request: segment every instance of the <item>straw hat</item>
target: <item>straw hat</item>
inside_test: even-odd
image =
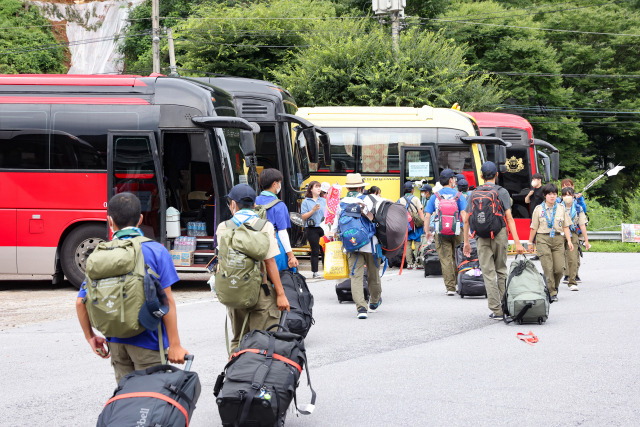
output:
[[[364,187],[368,184],[363,181],[363,180],[360,173],[349,173],[348,175],[347,173],[345,187],[351,188],[355,188]]]

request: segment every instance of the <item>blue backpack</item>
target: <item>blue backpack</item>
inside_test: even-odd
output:
[[[347,252],[354,252],[361,248],[367,244],[372,244],[372,238],[375,234],[376,229],[374,224],[367,218],[361,215],[361,205],[357,203],[340,203],[341,211],[338,226],[340,236],[344,247]]]

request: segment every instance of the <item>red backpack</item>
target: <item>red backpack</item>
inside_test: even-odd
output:
[[[447,199],[443,198],[437,191],[435,194],[438,200],[438,206],[436,211],[435,226],[435,230],[438,234],[446,236],[454,236],[460,234],[460,215],[458,207],[458,201],[462,193],[458,192],[454,197]]]

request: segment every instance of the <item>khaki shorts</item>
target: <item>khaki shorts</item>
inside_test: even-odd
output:
[[[128,344],[116,343],[108,343],[109,348],[111,355],[111,364],[115,372],[116,382],[119,382],[121,378],[135,370],[143,370],[149,367],[161,364],[161,360],[159,350],[152,350]]]

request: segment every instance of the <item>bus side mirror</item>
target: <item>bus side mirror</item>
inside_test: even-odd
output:
[[[307,151],[308,153],[310,163],[319,163],[319,159],[318,140],[314,126],[309,128],[303,128],[302,132],[306,142]]]
[[[500,172],[503,172],[502,168],[504,165],[505,169],[504,172],[506,172],[506,161],[507,155],[505,146],[496,145],[495,148],[495,157],[496,157],[495,161],[500,167]]]
[[[331,165],[331,156],[330,139],[328,134],[324,133],[319,133],[318,138],[321,145],[322,143],[323,152],[324,164],[328,166]]]
[[[553,181],[557,181],[559,177],[559,153],[560,152],[556,151],[551,153],[550,157],[551,165],[551,178]]]
[[[256,153],[256,149],[253,131],[244,130],[240,130],[240,147],[245,157],[252,156]]]

